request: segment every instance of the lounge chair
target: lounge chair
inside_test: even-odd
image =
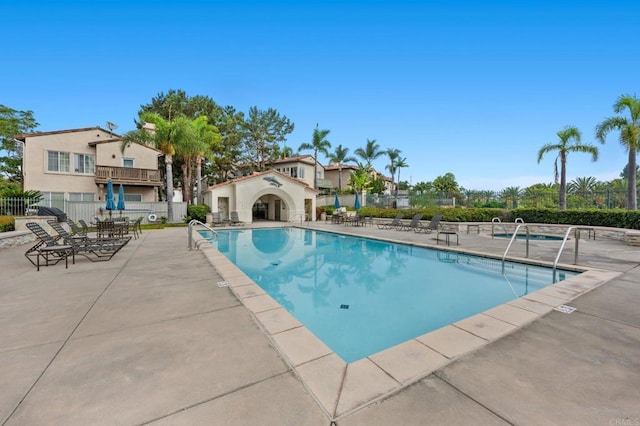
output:
[[[407,231],[414,230],[421,226],[420,221],[422,219],[423,215],[422,213],[415,213],[410,223],[406,224],[402,224],[399,226],[395,228],[398,230],[402,230]]]
[[[58,222],[50,221],[49,224],[62,238],[66,244],[72,247],[74,254],[81,255],[93,262],[98,261],[105,261],[109,260],[130,241],[131,237],[103,238],[94,238],[75,236],[68,233]]]
[[[377,225],[379,229],[396,229],[397,227],[402,225],[402,219],[403,215],[404,214],[400,213],[396,215],[396,217],[390,222],[379,222]]]
[[[75,263],[75,254],[72,246],[61,242],[59,237],[52,236],[37,223],[33,222],[26,223],[27,228],[33,232],[38,239],[37,243],[25,252],[25,257],[39,270],[41,258],[45,266],[54,265],[63,260],[65,261],[65,267],[68,268],[68,257],[72,255],[72,262]]]
[[[67,217],[66,222],[70,229],[72,235],[80,235],[86,237],[88,237],[87,236],[86,232],[81,229],[74,221],[68,218]]]
[[[442,215],[441,214],[437,214],[432,217],[432,218],[429,224],[425,226],[421,224],[413,229],[415,230],[414,231],[418,233],[422,232],[425,233],[429,233],[439,228],[440,220],[442,219]]]
[[[78,222],[82,228],[82,233],[83,231],[86,235],[89,231],[89,227],[87,223],[82,219],[79,219]]]
[[[237,212],[236,211],[232,211],[231,213],[230,211],[230,217],[229,224],[233,226],[243,226],[245,223],[241,221],[240,220]]]
[[[211,225],[215,227],[218,226],[226,226],[226,222],[222,219],[220,212],[212,212],[212,220]]]

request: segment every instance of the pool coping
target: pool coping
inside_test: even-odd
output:
[[[346,363],[243,272],[199,234],[195,232],[195,244],[223,279],[217,286],[228,287],[246,308],[280,355],[328,417],[333,420],[337,420],[400,391],[453,361],[511,333],[516,331],[560,306],[564,305],[622,274],[618,272],[563,264],[560,268],[582,273],[511,301],[474,315],[351,363]],[[436,247],[388,238],[366,236],[370,239],[502,260],[496,256],[455,247]],[[548,262],[523,258],[509,257],[510,261],[541,266],[553,266]],[[339,234],[352,235],[348,233],[335,232]]]

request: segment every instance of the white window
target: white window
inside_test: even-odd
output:
[[[298,172],[298,177],[302,179],[304,179],[305,175],[304,170],[306,169],[303,167],[299,167]]]
[[[141,202],[142,200],[142,195],[140,194],[133,194],[125,193],[125,201],[128,202]]]
[[[64,210],[65,202],[64,197],[64,193],[60,192],[42,192],[43,199],[38,203],[39,206],[52,207],[56,207]]]
[[[298,168],[296,167],[291,167],[291,171],[290,176],[294,178],[297,178],[298,176]]]
[[[85,174],[95,174],[95,156],[88,154],[74,154],[75,166],[75,172]]]
[[[47,164],[47,171],[52,172],[64,172],[68,173],[70,170],[70,154],[67,152],[47,151],[48,155]]]
[[[69,193],[69,200],[72,201],[95,201],[95,194],[93,193]]]
[[[135,166],[135,162],[133,158],[123,158],[122,161],[123,167],[126,168],[134,168]]]

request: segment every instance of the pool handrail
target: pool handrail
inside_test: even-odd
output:
[[[190,251],[193,249],[193,239],[192,230],[193,226],[198,225],[200,225],[204,227],[210,231],[217,239],[218,235],[217,232],[210,227],[206,224],[196,219],[193,219],[189,222],[188,227],[188,247]]]
[[[310,218],[308,213],[300,213],[295,215],[289,220],[289,222],[293,222],[297,217],[300,217],[300,225],[301,225],[306,221],[308,226],[310,219]]]
[[[491,223],[492,221],[491,230],[491,236],[493,240],[495,234],[494,230],[494,226],[497,224],[501,225],[503,229],[506,236],[509,236],[509,233],[506,227],[501,221],[499,217],[493,217]]]
[[[506,257],[509,250],[512,244],[517,237],[519,229],[524,226],[526,230],[526,245],[525,258],[529,258],[529,241],[530,237],[529,226],[523,223],[518,224],[507,246],[502,258],[502,272],[504,275],[504,266]]]
[[[578,263],[580,231],[583,230],[591,231],[595,232],[595,229],[592,227],[576,226],[570,226],[566,231],[564,235],[563,240],[553,264],[552,270],[553,276],[553,282],[556,283],[556,271],[558,262],[562,252],[568,239],[570,232],[575,228],[575,238],[574,261],[574,266]]]

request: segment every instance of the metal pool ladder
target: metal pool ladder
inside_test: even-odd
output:
[[[193,231],[193,227],[196,225],[200,225],[204,227],[210,231],[217,238],[218,236],[217,232],[210,227],[206,224],[198,220],[194,219],[189,222],[188,227],[188,246],[189,250],[193,250],[193,237],[192,233]]]
[[[516,227],[512,236],[507,246],[502,258],[502,272],[504,275],[504,270],[505,260],[508,252],[512,244],[517,238],[518,232],[521,227],[524,227],[526,230],[526,247],[525,258],[529,258],[529,238],[530,234],[528,225],[523,223],[519,223]]]
[[[586,230],[590,232],[596,230],[592,227],[570,226],[566,231],[561,245],[553,264],[553,282],[556,283],[556,274],[557,264],[559,260],[561,254],[565,246],[567,240],[571,231],[574,229],[576,230],[575,235],[574,265],[578,263],[579,248],[580,232],[582,230]]]

